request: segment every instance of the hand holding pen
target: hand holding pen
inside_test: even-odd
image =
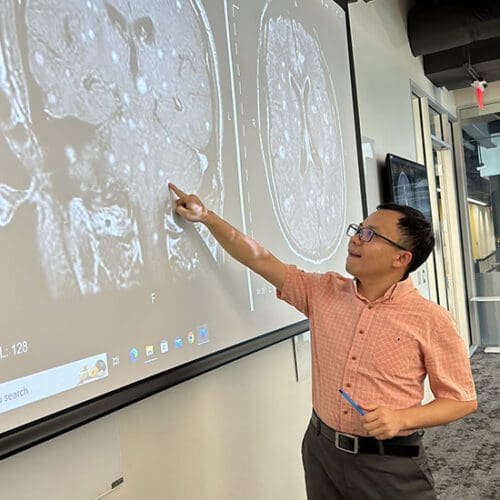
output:
[[[340,393],[349,403],[362,417],[363,426],[369,435],[374,437],[379,440],[391,438],[397,435],[404,427],[401,420],[401,411],[391,409],[383,407],[376,407],[366,413],[344,390],[339,389]]]
[[[341,389],[339,389],[340,394],[344,397],[349,404],[362,416],[366,415],[365,414],[365,411],[355,402],[351,398],[346,392]]]

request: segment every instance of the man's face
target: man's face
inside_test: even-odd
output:
[[[398,248],[382,238],[374,235],[371,241],[367,242],[361,240],[359,234],[350,238],[348,250],[348,256],[346,262],[346,270],[352,275],[359,278],[368,277],[383,277],[389,274],[399,272],[404,273],[405,267],[398,267],[398,257],[405,253],[403,249]],[[380,210],[373,213],[362,222],[361,227],[368,227],[377,233],[403,246],[404,246],[401,233],[397,226],[398,221],[402,215],[397,212],[389,210]]]

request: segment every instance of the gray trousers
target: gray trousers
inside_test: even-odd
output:
[[[318,432],[311,422],[302,442],[302,455],[305,473],[306,487],[308,500],[435,500],[434,482],[423,447],[418,457],[403,457],[361,453],[356,455],[347,453],[336,448],[334,443]]]

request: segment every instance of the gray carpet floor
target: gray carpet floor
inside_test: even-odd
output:
[[[424,441],[435,480],[436,489],[439,500],[469,500],[500,499],[500,354],[488,354],[481,350],[472,356],[471,363],[478,399],[478,411],[462,420],[444,426],[426,430]]]

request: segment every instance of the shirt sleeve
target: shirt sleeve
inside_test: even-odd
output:
[[[452,318],[447,316],[439,327],[431,333],[430,340],[426,352],[424,352],[426,368],[429,378],[431,390],[436,398],[444,398],[459,401],[469,401],[477,399],[470,364],[468,350],[463,340],[459,335]]]
[[[305,272],[292,265],[288,265],[286,269],[285,280],[282,289],[277,291],[277,298],[285,301],[294,307],[308,317],[310,313],[311,289],[311,281],[313,278],[314,274]]]

